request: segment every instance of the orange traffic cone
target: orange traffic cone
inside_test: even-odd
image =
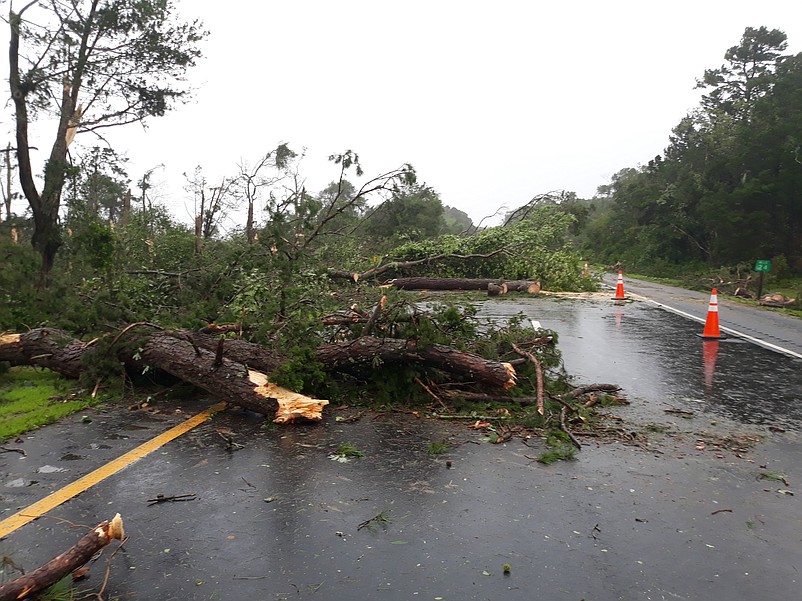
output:
[[[588,263],[586,262],[584,263],[583,276],[587,277],[589,276],[589,272]]]
[[[618,273],[617,285],[615,295],[612,299],[618,301],[623,300],[627,300],[627,297],[625,296],[622,270],[619,270]]]
[[[700,336],[704,339],[709,339],[709,340],[726,338],[720,331],[718,311],[717,293],[717,289],[714,288],[711,294],[707,316],[703,332]]]

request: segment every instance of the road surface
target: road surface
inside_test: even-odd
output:
[[[718,294],[719,318],[722,331],[738,336],[776,351],[802,359],[802,320],[785,314],[775,309],[744,304]],[[710,298],[709,294],[624,277],[625,292],[640,295],[650,302],[667,310],[674,311],[704,323]],[[608,273],[605,277],[605,283],[614,288],[617,276]]]
[[[118,600],[305,599],[316,601],[354,599],[623,601],[725,599],[732,601],[798,598],[802,563],[802,533],[799,520],[802,498],[800,361],[736,339],[708,344],[695,336],[701,325],[642,300],[620,305],[599,297],[577,300],[512,295],[502,300],[482,303],[482,314],[499,319],[521,312],[558,332],[567,370],[580,382],[605,381],[620,383],[632,405],[613,409],[622,426],[648,438],[645,446],[587,442],[575,461],[544,466],[533,461],[540,444],[537,440],[491,445],[465,426],[387,412],[344,422],[359,410],[330,408],[322,424],[276,429],[256,415],[237,410],[227,410],[0,540],[0,554],[30,570],[70,546],[90,526],[121,512],[130,539],[112,561],[106,592]],[[156,415],[111,404],[70,417],[4,445],[26,451],[0,453],[0,518],[19,510],[210,405],[210,399],[157,400]],[[345,464],[330,458],[341,443],[353,443],[366,454]],[[83,588],[99,589],[109,551],[96,562]],[[147,505],[148,498],[197,493],[192,501]],[[433,442],[449,444],[445,455],[431,456],[427,451]],[[704,315],[704,294],[686,306]],[[389,521],[359,526],[381,514]],[[692,411],[689,420],[665,409]]]

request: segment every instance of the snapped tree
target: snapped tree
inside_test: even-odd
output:
[[[186,71],[201,55],[199,44],[207,34],[198,21],[182,22],[176,17],[173,3],[169,0],[33,0],[18,11],[10,8],[9,83],[15,111],[16,150],[21,188],[31,208],[34,225],[32,244],[41,256],[43,282],[52,269],[57,252],[62,243],[59,218],[62,191],[71,169],[68,152],[70,144],[77,132],[99,132],[104,128],[143,121],[150,116],[161,116],[178,102],[186,99],[190,92],[184,81]],[[44,177],[39,191],[32,163],[29,126],[39,115],[56,118],[55,134],[50,153],[44,164]]]

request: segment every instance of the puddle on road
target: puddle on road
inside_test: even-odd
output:
[[[650,419],[664,419],[663,409],[668,405],[690,410],[703,410],[744,424],[775,425],[798,429],[802,426],[802,372],[800,361],[734,338],[709,343],[698,338],[703,325],[640,302],[621,304],[591,300],[563,302],[541,297],[506,301],[487,301],[480,304],[479,316],[504,319],[521,312],[529,318],[538,320],[544,328],[556,331],[566,370],[578,383],[607,382],[622,386],[626,395],[633,403],[631,411],[635,416]]]
[[[67,469],[49,465],[45,465],[37,468],[37,473],[47,474],[63,472],[68,471]]]

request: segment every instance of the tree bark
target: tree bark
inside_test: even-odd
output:
[[[487,290],[490,284],[499,286],[503,283],[503,279],[471,278],[436,278],[410,277],[408,278],[397,278],[389,282],[397,289],[410,290]]]
[[[5,584],[0,585],[0,601],[13,601],[25,598],[54,584],[64,577],[85,564],[101,549],[107,545],[113,540],[122,540],[124,536],[123,523],[118,513],[113,520],[102,522],[84,536],[71,548],[33,571]]]
[[[501,285],[493,283],[489,283],[487,287],[488,296],[498,296],[507,293],[507,287],[502,283]]]
[[[506,389],[512,388],[516,382],[516,372],[510,363],[489,360],[477,355],[438,344],[419,346],[413,341],[363,336],[353,341],[321,345],[316,351],[316,358],[329,369],[339,369],[361,362],[372,362],[376,357],[386,361],[398,361],[420,363],[491,386]]]
[[[131,368],[141,372],[146,365],[161,370],[235,404],[266,415],[276,410],[275,422],[284,423],[300,419],[320,420],[322,409],[329,401],[310,398],[279,387],[269,382],[266,372],[273,372],[285,359],[263,347],[238,339],[225,339],[221,358],[218,354],[220,337],[214,335],[184,331],[164,331],[133,335],[129,328],[120,336],[125,345],[116,355]],[[414,341],[364,336],[353,341],[327,344],[318,347],[314,357],[330,371],[345,371],[354,365],[369,366],[378,358],[385,362],[400,362],[420,364],[453,374],[468,381],[507,390],[516,384],[516,371],[510,363],[491,360],[443,345],[435,344],[420,346]],[[58,329],[40,328],[24,334],[7,334],[0,336],[0,359],[17,365],[24,364],[46,367],[70,377],[78,377],[82,369],[82,358],[92,345],[78,341]]]
[[[541,290],[541,285],[539,281],[523,280],[505,281],[508,291],[513,292],[524,292],[530,294],[538,294]]]
[[[7,361],[15,365],[34,365],[47,368],[71,378],[78,378],[83,368],[82,358],[89,344],[73,338],[63,331],[50,328],[38,328],[23,334],[16,334],[12,333],[0,334],[0,361]]]
[[[414,341],[366,336],[362,336],[356,340],[322,345],[315,350],[315,357],[328,371],[342,371],[355,364],[363,365],[372,363],[373,359],[380,359],[384,362],[401,362],[422,364],[495,387],[509,389],[515,385],[516,376],[514,368],[510,363],[485,359],[481,356],[465,352],[443,345],[436,344],[420,347]],[[285,359],[260,346],[240,339],[226,339],[225,355],[231,359],[267,373],[276,369]],[[211,350],[215,348],[218,340],[215,336],[196,333],[192,337],[200,347]]]

